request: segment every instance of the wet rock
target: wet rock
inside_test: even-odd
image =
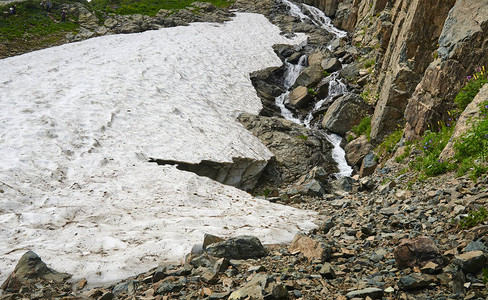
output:
[[[322,68],[330,74],[339,70],[342,68],[342,65],[340,61],[336,58],[325,58],[321,63]]]
[[[362,117],[368,114],[370,109],[369,107],[360,96],[351,93],[345,95],[334,101],[334,102],[329,108],[322,121],[322,128],[329,130],[342,136],[344,136],[353,126],[358,125]]]
[[[299,86],[304,86],[308,88],[313,87],[319,83],[323,77],[324,76],[322,67],[319,65],[313,65],[304,69],[300,74],[291,88],[295,88]]]
[[[309,102],[313,99],[307,88],[303,86],[299,86],[294,89],[293,89],[289,95],[289,104],[297,108],[301,108],[309,104]]]
[[[405,239],[401,240],[399,245],[395,248],[394,253],[395,260],[399,268],[403,268],[419,266],[424,266],[427,262],[431,261],[441,265],[443,264],[443,259],[438,248],[432,239],[427,237],[420,237],[416,239]]]
[[[243,124],[245,128],[251,131],[276,157],[269,162],[260,178],[260,184],[272,184],[275,188],[281,186],[286,186],[297,181],[301,176],[308,174],[315,166],[320,166],[329,174],[337,172],[336,164],[331,155],[331,150],[333,147],[326,139],[326,137],[292,122],[278,118],[261,117],[248,114],[241,114],[237,119]]]
[[[289,247],[289,250],[291,254],[302,253],[310,261],[316,259],[322,262],[327,261],[330,257],[330,249],[320,242],[314,240],[302,234],[297,234],[292,242]]]
[[[228,300],[260,299],[288,299],[288,293],[284,285],[276,282],[277,281],[273,277],[266,274],[259,273],[254,276],[253,279],[243,286],[235,291],[229,296]]]
[[[383,290],[378,288],[374,288],[370,287],[372,288],[367,288],[350,292],[345,295],[349,299],[358,298],[362,298],[363,299],[368,297],[372,299],[382,299],[383,295]]]
[[[206,248],[206,251],[209,255],[217,257],[223,257],[229,259],[241,259],[258,258],[267,255],[267,251],[263,246],[258,238],[253,236],[239,236],[241,237],[232,238],[222,242],[212,244]]]

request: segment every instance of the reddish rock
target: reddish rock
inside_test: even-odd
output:
[[[401,240],[399,245],[395,248],[394,252],[394,256],[398,267],[403,268],[419,266],[422,267],[427,263],[432,261],[439,265],[443,265],[443,259],[441,254],[438,248],[432,239],[427,237],[420,237],[416,239],[405,239]]]
[[[330,251],[325,245],[306,236],[301,234],[297,234],[292,242],[289,247],[289,250],[291,254],[302,253],[310,261],[317,259],[323,262],[330,257]]]

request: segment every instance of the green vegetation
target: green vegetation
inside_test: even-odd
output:
[[[67,3],[82,2],[80,1],[58,0],[53,2],[53,6],[50,12],[44,10],[38,1],[28,0],[30,1],[16,2],[16,14],[9,16],[0,23],[0,41],[27,40],[35,39],[41,37],[50,36],[62,32],[74,32],[78,27],[75,20],[71,20],[68,18],[66,22],[60,22],[61,18],[61,5]],[[0,6],[0,11],[8,11],[9,7],[15,4]]]
[[[142,0],[138,1],[130,0],[93,0],[90,4],[93,9],[107,13],[113,13],[125,15],[132,14],[142,14],[152,16],[156,15],[160,9],[175,10],[183,9],[190,6],[191,3],[196,2],[193,0]],[[211,3],[217,7],[228,7],[233,2],[224,0],[202,0],[199,2],[204,2]]]
[[[486,284],[488,283],[488,268],[484,268],[482,269],[483,279],[483,283]]]
[[[369,59],[371,60],[367,60],[364,64],[364,68],[368,69],[369,68],[370,68],[375,65],[375,59]]]
[[[370,139],[371,127],[371,117],[369,116],[364,116],[366,117],[362,118],[359,124],[355,126],[351,129],[358,137],[364,134],[365,135],[367,136],[368,140]]]
[[[392,154],[396,146],[400,141],[403,135],[403,128],[399,128],[384,139],[384,140],[377,148],[375,152],[377,153],[379,157],[383,157]]]
[[[405,148],[404,153],[401,155],[395,158],[395,161],[398,163],[402,162],[405,158],[409,156],[411,152],[411,145],[407,145]]]
[[[459,225],[461,229],[465,229],[474,227],[486,221],[488,221],[488,211],[483,207],[479,207],[477,210],[469,212],[467,217],[466,217],[460,221]]]
[[[461,90],[455,98],[454,101],[458,107],[458,114],[461,114],[464,110],[472,101],[479,91],[484,84],[488,82],[488,80],[485,71],[485,67],[481,67],[483,68],[478,68],[477,73],[472,76],[467,77],[468,82]]]
[[[447,126],[443,124],[438,132],[427,131],[422,139],[417,144],[418,149],[422,150],[422,155],[417,156],[416,160],[412,162],[411,166],[415,169],[424,173],[428,176],[434,176],[442,174],[453,169],[453,165],[448,161],[444,161],[443,159],[439,159],[440,154],[452,136],[453,128],[452,126]]]
[[[323,76],[326,77],[330,76],[330,72],[329,74],[325,69],[323,72]]]
[[[488,110],[488,102],[480,103],[480,117],[473,122],[473,125],[470,130],[454,143],[454,148],[456,153],[454,157],[458,161],[462,162],[458,170],[458,175],[461,176],[469,172],[472,179],[475,180],[480,176],[487,173],[488,169],[488,116],[487,118]]]
[[[313,88],[309,88],[308,90],[308,94],[312,96],[318,95],[317,94],[317,93]]]
[[[307,141],[308,140],[308,136],[304,135],[299,135],[298,138],[303,139],[301,140]]]

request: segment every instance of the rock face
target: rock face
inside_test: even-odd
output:
[[[406,125],[405,130],[405,137],[410,140],[422,135],[429,125],[435,127],[438,121],[447,119],[447,111],[452,108],[452,101],[464,83],[465,76],[475,73],[476,68],[488,64],[488,7],[485,1],[471,0],[461,0],[456,2],[445,22],[439,41],[439,47],[437,51],[440,59],[433,62],[428,68],[409,102],[405,112]]]
[[[248,114],[241,114],[237,119],[243,124],[245,128],[251,131],[275,156],[268,164],[263,173],[260,179],[260,183],[272,183],[278,185],[288,184],[294,182],[317,166],[321,167],[329,174],[336,172],[336,165],[331,156],[332,145],[323,137],[315,136],[312,131],[292,122],[279,118],[275,118],[256,116]]]
[[[473,100],[466,108],[457,121],[454,131],[450,140],[441,153],[440,158],[445,160],[450,158],[454,156],[455,152],[453,147],[456,140],[468,131],[471,127],[472,123],[475,118],[479,117],[480,112],[479,108],[479,104],[485,102],[483,101],[488,101],[488,85],[484,85],[478,94]]]
[[[391,10],[391,21],[393,28],[383,60],[378,81],[379,98],[372,121],[371,138],[373,143],[380,142],[388,134],[397,128],[398,124],[402,124],[407,101],[411,96],[420,80],[423,73],[432,61],[436,43],[440,35],[446,18],[449,11],[454,4],[456,0],[397,0]]]
[[[361,121],[361,118],[368,114],[369,110],[369,107],[365,101],[359,96],[355,94],[346,94],[335,101],[329,108],[322,121],[322,128],[326,129],[334,133],[344,136],[350,129]]]
[[[32,285],[41,281],[52,281],[60,283],[72,277],[70,274],[62,273],[56,271],[48,267],[34,251],[27,251],[21,258],[15,268],[14,271],[0,287],[3,290],[7,292],[17,292],[23,286],[27,286]]]

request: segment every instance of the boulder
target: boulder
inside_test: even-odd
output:
[[[70,274],[57,272],[46,265],[37,254],[32,251],[27,251],[20,259],[13,272],[0,287],[3,290],[9,292],[18,292],[22,286],[29,286],[43,281],[61,283],[72,277]]]
[[[369,176],[373,174],[377,166],[376,155],[375,153],[371,151],[364,157],[361,163],[361,165],[359,173],[360,177]]]
[[[271,67],[262,70],[256,71],[250,74],[250,78],[253,85],[257,93],[260,98],[263,105],[263,108],[260,114],[266,116],[274,116],[279,109],[276,107],[275,98],[285,92],[285,90],[281,83],[279,79],[283,77],[284,72],[284,68],[280,67]]]
[[[360,167],[363,160],[365,156],[373,150],[373,146],[369,143],[365,135],[361,135],[359,138],[355,139],[347,144],[344,149],[346,153],[346,160],[350,166],[355,166]]]
[[[229,296],[229,300],[259,299],[271,299],[269,300],[287,299],[289,298],[287,290],[283,284],[277,283],[274,277],[263,273],[259,273],[254,276],[249,282],[235,291]]]
[[[423,267],[426,263],[431,261],[439,265],[443,265],[444,263],[443,258],[438,248],[432,239],[428,237],[420,237],[416,239],[405,239],[401,240],[399,245],[394,249],[394,256],[398,267],[403,268],[411,267],[412,268],[416,266]]]
[[[332,73],[337,71],[341,69],[342,68],[342,64],[337,58],[331,57],[333,58],[327,58],[323,60],[322,59],[321,65],[323,69],[329,73]]]
[[[324,71],[321,65],[320,64],[316,64],[305,68],[300,74],[291,88],[295,88],[299,86],[304,86],[308,88],[313,87],[319,83],[323,77],[324,76],[323,71]]]
[[[484,268],[488,266],[487,261],[488,263],[488,258],[486,254],[481,251],[472,251],[455,256],[454,261],[453,259],[453,264],[457,266],[461,269],[466,273],[476,274],[480,272]]]
[[[401,277],[398,282],[397,284],[400,290],[407,291],[411,291],[421,289],[428,287],[431,282],[433,282],[432,278],[427,275],[417,274],[419,273],[414,273],[409,275]]]
[[[322,128],[326,129],[334,133],[344,136],[353,126],[358,125],[362,117],[368,114],[369,110],[368,104],[358,95],[350,93],[337,99],[329,108],[322,121]]]
[[[307,175],[314,167],[319,166],[328,174],[337,172],[336,164],[331,155],[331,150],[333,147],[320,132],[315,132],[295,123],[279,118],[261,117],[248,114],[241,114],[237,119],[243,124],[245,128],[252,132],[275,156],[267,165],[260,178],[260,184],[264,185],[271,184],[275,186],[285,186],[295,182],[304,175]]]
[[[308,57],[308,62],[309,66],[316,65],[320,65],[322,61],[333,56],[332,52],[328,49],[315,49]]]
[[[301,253],[310,261],[314,260],[318,260],[324,262],[330,258],[330,248],[326,247],[323,243],[316,241],[302,234],[297,234],[292,242],[289,247],[289,250],[291,254]]]
[[[212,256],[225,258],[230,259],[244,259],[257,258],[262,257],[267,255],[267,251],[261,243],[257,237],[251,236],[239,236],[241,237],[232,238],[222,242],[214,243],[210,245],[206,248],[206,253]]]
[[[297,108],[301,108],[307,106],[309,103],[313,98],[306,87],[302,86],[298,86],[298,87],[292,90],[289,95],[289,104]]]

